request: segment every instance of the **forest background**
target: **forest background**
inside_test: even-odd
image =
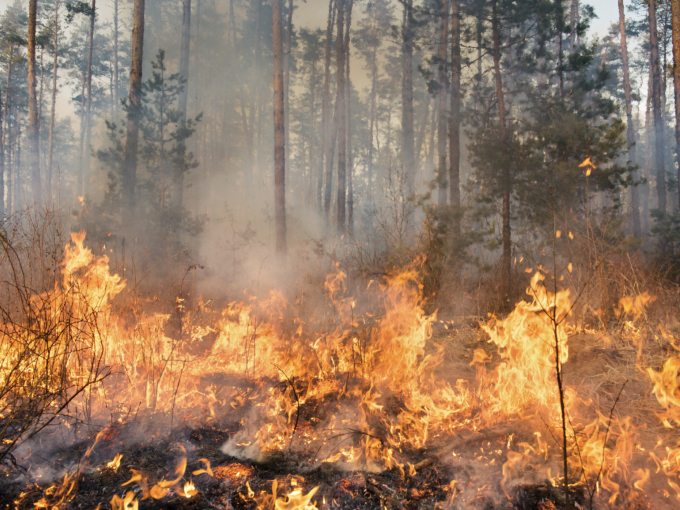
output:
[[[530,1],[405,2],[369,1],[271,3],[267,0],[159,1],[146,4],[139,111],[141,132],[135,183],[128,184],[125,125],[132,112],[130,78],[133,3],[120,0],[96,3],[39,1],[37,14],[38,168],[33,169],[28,78],[28,2],[3,2],[0,56],[3,105],[3,217],[15,218],[37,199],[58,211],[72,229],[86,229],[89,243],[106,252],[123,272],[137,256],[136,270],[155,285],[163,280],[178,286],[187,268],[200,263],[209,281],[254,279],[266,266],[275,280],[285,271],[269,256],[281,225],[274,197],[275,24],[271,23],[273,6],[281,8],[285,118],[285,235],[296,261],[351,259],[359,272],[369,275],[422,254],[428,294],[437,293],[446,277],[466,286],[501,282],[494,307],[506,307],[523,287],[529,266],[539,264],[556,237],[564,259],[593,267],[592,250],[603,256],[635,250],[672,279],[676,277],[679,239],[673,73],[672,1],[626,4],[621,25],[617,3]],[[566,240],[587,239],[576,257]],[[628,37],[628,62],[623,61],[622,25]]]

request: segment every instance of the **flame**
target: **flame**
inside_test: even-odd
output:
[[[187,498],[190,498],[198,493],[198,491],[195,486],[193,482],[194,481],[189,481],[184,484],[183,493],[182,491],[181,495]]]
[[[118,495],[114,495],[111,501],[112,510],[138,510],[139,504],[135,497],[134,493],[131,491],[127,491],[125,495],[124,499],[119,497]]]
[[[316,504],[311,501],[318,490],[318,486],[314,488],[305,495],[301,489],[296,489],[281,498],[277,498],[278,481],[274,480],[272,484],[272,493],[255,496],[248,485],[248,494],[250,498],[255,500],[258,510],[267,510],[271,509],[280,510],[317,510]]]
[[[348,290],[347,276],[338,266],[323,281],[324,296],[316,300],[308,313],[276,291],[230,303],[221,310],[203,310],[216,320],[205,322],[200,314],[183,314],[182,338],[172,338],[175,315],[139,312],[133,319],[124,317],[111,303],[124,291],[126,283],[110,270],[107,256],[95,256],[84,244],[84,233],[73,234],[66,248],[60,280],[52,292],[35,296],[33,303],[47,305],[54,318],[66,313],[78,321],[59,323],[65,335],[79,339],[84,357],[64,356],[73,381],[91,376],[82,360],[97,360],[126,377],[99,381],[82,400],[74,399],[74,406],[90,404],[93,415],[111,408],[130,410],[139,401],[149,412],[194,411],[217,421],[221,412],[238,411],[242,426],[223,447],[223,451],[240,458],[261,459],[270,452],[297,447],[315,453],[312,462],[338,463],[341,469],[390,470],[412,476],[417,472],[406,453],[435,446],[461,430],[477,431],[519,418],[537,429],[500,438],[494,446],[486,444],[478,459],[491,465],[490,450],[505,451],[507,459],[500,467],[504,489],[531,472],[559,484],[561,452],[549,435],[561,431],[560,397],[556,381],[556,369],[567,365],[573,347],[569,344],[571,303],[569,290],[548,291],[544,269],[533,272],[527,295],[506,318],[493,317],[481,324],[489,345],[475,350],[470,363],[476,371],[476,381],[445,379],[437,373],[446,349],[432,342],[437,313],[425,313],[418,262],[388,275],[382,283],[372,280],[359,298]],[[680,498],[680,446],[660,445],[648,453],[640,448],[641,430],[630,417],[602,414],[573,387],[566,387],[564,397],[569,414],[567,463],[580,484],[598,485],[612,504],[625,499],[627,490],[643,491],[652,473],[645,467],[633,470],[635,454],[651,459]],[[680,357],[670,357],[659,372],[647,368],[655,396],[664,410],[658,417],[668,429],[680,428]],[[133,468],[125,486],[136,483],[141,491],[140,499],[162,499],[172,492],[188,499],[199,492],[192,480],[186,481],[187,455],[183,448],[181,457],[168,476],[158,481]],[[257,496],[246,485],[258,508],[313,509],[317,487],[305,494],[297,476],[287,496],[277,495],[278,482],[274,481],[271,494]],[[204,466],[191,474],[246,480],[254,471],[245,465],[212,467],[208,459],[198,459]],[[632,323],[640,319],[654,297],[645,293],[620,299],[618,313]],[[38,508],[62,507],[75,491],[75,478],[68,478],[34,505]],[[123,497],[113,496],[112,509],[138,508],[133,491]],[[327,415],[307,417],[320,401],[338,402]],[[202,355],[191,345],[208,337],[214,340]],[[450,485],[450,499],[462,497],[461,483]],[[105,466],[118,471],[123,455],[118,454]],[[190,307],[178,296],[172,314]],[[12,361],[14,353],[1,351],[5,360]],[[6,370],[0,361],[0,378]],[[582,166],[595,168],[587,159]]]
[[[120,466],[120,463],[122,459],[123,455],[119,453],[114,458],[114,459],[106,464],[106,467],[110,468],[114,470],[114,472],[118,472],[117,471]]]

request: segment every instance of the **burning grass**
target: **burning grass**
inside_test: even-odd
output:
[[[107,257],[94,255],[75,233],[66,249],[60,278],[49,291],[30,295],[25,316],[6,316],[2,344],[4,364],[0,365],[5,453],[3,505],[20,508],[314,508],[561,508],[566,506],[628,508],[672,508],[680,499],[680,394],[675,335],[664,327],[651,334],[642,326],[651,295],[621,296],[616,329],[595,330],[574,315],[573,300],[567,289],[551,293],[544,284],[546,272],[535,273],[524,300],[506,317],[491,317],[480,324],[445,321],[425,312],[417,263],[357,288],[337,266],[317,289],[289,301],[278,291],[225,304],[200,301],[189,308],[180,295],[173,310],[157,313],[124,295],[125,282],[110,271]],[[38,388],[55,386],[43,373],[58,374],[61,386],[37,400],[49,412],[33,420],[19,405],[29,410]],[[23,346],[46,345],[42,352],[17,349],[17,337]],[[565,465],[568,474],[569,503],[563,490]],[[59,359],[60,372],[50,369],[47,359]],[[558,369],[563,376],[561,392],[556,380]]]

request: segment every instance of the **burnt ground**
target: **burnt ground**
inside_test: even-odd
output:
[[[506,496],[499,479],[479,487],[479,478],[486,476],[488,457],[481,458],[482,462],[461,463],[439,462],[413,473],[392,469],[378,473],[358,471],[346,472],[337,465],[326,463],[309,467],[300,451],[278,452],[257,463],[225,455],[219,448],[241,427],[238,423],[224,423],[219,426],[184,427],[165,437],[155,437],[127,446],[131,431],[123,425],[109,428],[90,456],[70,494],[63,498],[48,489],[49,484],[27,484],[27,475],[11,464],[2,466],[4,483],[0,484],[0,508],[33,509],[43,497],[52,505],[62,499],[58,508],[79,509],[111,508],[110,502],[114,495],[123,496],[132,489],[139,500],[143,496],[136,482],[122,487],[132,476],[131,468],[147,474],[151,484],[164,478],[172,478],[171,472],[185,450],[188,463],[184,478],[178,487],[191,478],[198,490],[197,494],[189,499],[174,492],[160,500],[148,499],[139,502],[140,510],[163,509],[254,509],[258,504],[248,495],[250,487],[255,494],[271,493],[273,480],[277,480],[279,496],[301,488],[305,494],[314,487],[320,487],[313,500],[319,509],[367,509],[395,508],[404,509],[469,508],[483,510],[504,510],[557,509],[566,508],[561,491],[547,482],[515,485]],[[59,466],[77,465],[91,442],[83,442],[56,452]],[[443,504],[453,496],[449,483],[456,479],[456,492],[473,487],[474,496],[458,496],[450,507]],[[190,472],[203,468],[202,457],[210,461],[214,476],[203,473],[195,477]],[[582,490],[575,490],[571,499],[583,508],[588,508],[586,496]],[[123,454],[122,462],[117,472],[105,466],[118,452]],[[412,452],[414,464],[430,455],[432,451]],[[624,508],[635,509],[652,508],[646,503],[632,501]],[[504,454],[491,463],[503,461]]]

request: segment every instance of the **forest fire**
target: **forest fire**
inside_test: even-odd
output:
[[[115,408],[117,418],[100,432],[76,472],[45,489],[30,488],[14,500],[17,507],[60,508],[79,497],[79,478],[108,472],[119,488],[107,504],[116,509],[136,508],[147,499],[230,497],[230,506],[286,509],[345,508],[349,501],[371,498],[400,509],[427,502],[440,508],[457,508],[495,500],[497,505],[534,497],[563,506],[564,468],[569,476],[570,497],[583,507],[600,500],[614,506],[632,501],[678,501],[680,494],[680,446],[672,442],[680,420],[677,355],[667,358],[661,371],[641,370],[663,410],[642,420],[622,412],[616,407],[626,390],[627,381],[612,399],[594,401],[586,384],[557,383],[575,348],[569,341],[580,333],[569,320],[573,307],[569,291],[549,292],[544,271],[532,277],[527,297],[504,319],[491,318],[480,324],[487,341],[470,350],[472,361],[451,372],[446,346],[433,340],[436,315],[423,312],[418,273],[414,265],[387,277],[383,283],[370,281],[362,296],[347,292],[345,274],[338,268],[323,283],[326,304],[302,311],[274,291],[266,301],[234,302],[221,310],[182,315],[182,338],[167,336],[170,315],[141,315],[135,323],[118,314],[111,302],[127,284],[109,270],[107,256],[96,256],[85,246],[83,234],[74,234],[64,253],[63,278],[52,295],[33,296],[36,303],[49,300],[53,318],[67,308],[78,327],[90,316],[91,342],[82,346],[81,359],[65,358],[71,378],[91,380],[93,375],[81,372],[94,366],[87,358],[98,358],[111,373],[73,400],[72,406],[88,406],[94,424]],[[168,473],[163,472],[170,457],[158,464],[139,463],[140,452],[122,437],[136,426],[129,413],[134,402],[144,403],[147,411],[175,416],[181,423],[206,423],[186,441],[166,443],[176,454]],[[652,299],[623,299],[621,311],[633,322]],[[93,454],[116,447],[126,449],[94,471]],[[646,427],[658,429],[657,422],[672,433],[652,436]],[[192,454],[211,443],[210,456],[199,458]],[[35,361],[30,370],[47,370],[42,361]],[[2,356],[10,361],[18,353],[7,350]],[[213,339],[196,348],[209,334]],[[5,363],[2,377],[10,375]]]

